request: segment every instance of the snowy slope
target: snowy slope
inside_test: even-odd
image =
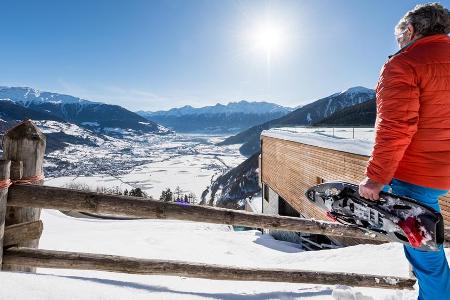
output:
[[[313,252],[303,252],[294,244],[277,241],[256,231],[235,232],[228,226],[189,222],[148,220],[122,221],[75,219],[51,210],[44,210],[42,216],[44,223],[44,233],[39,247],[47,249],[78,251],[197,262],[250,267],[300,269],[377,274],[381,276],[390,275],[407,277],[408,267],[400,244],[364,245],[339,249]],[[146,276],[86,271],[38,269],[39,275],[0,273],[0,299],[16,300],[21,299],[51,300],[80,299],[232,299],[373,299],[405,300],[415,299],[416,291],[398,291],[375,289],[283,283],[219,281],[167,276]]]

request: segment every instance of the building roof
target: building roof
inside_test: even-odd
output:
[[[263,131],[260,136],[264,136],[295,142],[319,147],[329,149],[366,156],[370,156],[373,148],[373,129],[365,128],[365,131],[360,131],[355,135],[355,139],[343,137],[339,137],[339,134],[332,136],[332,128],[322,129],[316,128],[318,129],[287,127],[285,128],[275,128]],[[344,131],[350,131],[350,137],[352,136],[352,128],[340,128],[341,133]],[[358,130],[362,130],[359,127]]]

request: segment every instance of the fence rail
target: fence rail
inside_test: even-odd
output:
[[[416,281],[412,279],[389,276],[382,276],[347,273],[319,272],[298,270],[245,268],[176,261],[145,259],[108,255],[35,249],[18,248],[5,251],[4,264],[49,268],[89,270],[126,273],[130,274],[179,276],[221,280],[258,281],[303,283],[318,283],[328,285],[340,284],[354,286],[393,289],[411,289]]]
[[[221,208],[181,203],[165,202],[156,200],[114,195],[102,194],[54,187],[27,185],[14,185],[9,189],[7,202],[9,207],[24,207],[41,208],[113,215],[125,217],[135,217],[151,219],[168,219],[244,226],[258,228],[273,229],[331,236],[355,238],[383,242],[389,241],[385,236],[363,231],[358,228],[337,223],[292,217],[258,214]],[[446,241],[449,245],[450,237],[447,230]]]

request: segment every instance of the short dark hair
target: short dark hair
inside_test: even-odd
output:
[[[439,3],[428,3],[426,4],[419,4],[413,9],[407,12],[403,18],[401,19],[396,27],[396,32],[400,32],[404,30],[410,23],[414,28],[418,35],[427,36],[437,34],[450,34],[450,13],[448,9],[443,6]]]

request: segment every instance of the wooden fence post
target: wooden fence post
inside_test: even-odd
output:
[[[3,252],[4,237],[5,223],[7,204],[8,187],[10,176],[10,168],[11,162],[8,160],[0,160],[0,180],[3,184],[0,184],[0,269],[2,268]]]
[[[30,119],[21,123],[7,132],[3,138],[3,146],[4,158],[15,162],[13,168],[15,172],[11,172],[11,180],[23,180],[33,184],[43,185],[43,164],[46,145],[46,137],[36,126]],[[40,209],[36,208],[26,208],[8,207],[6,215],[6,225],[13,225],[32,221],[36,221],[40,219]],[[6,270],[14,271],[35,272],[35,268],[12,266],[8,266]],[[39,243],[39,239],[35,240],[19,243],[20,247],[38,248]],[[23,165],[23,171],[20,172],[21,162]]]

